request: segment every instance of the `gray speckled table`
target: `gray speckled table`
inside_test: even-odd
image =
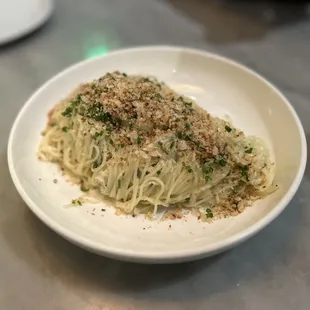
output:
[[[146,266],[117,262],[88,253],[67,242],[47,228],[30,212],[17,193],[10,179],[6,161],[6,149],[8,134],[14,118],[26,99],[39,85],[65,67],[82,59],[120,47],[150,44],[170,44],[190,46],[216,52],[233,58],[255,69],[275,83],[291,101],[301,118],[307,135],[310,131],[310,21],[306,16],[306,10],[300,7],[279,5],[261,5],[252,1],[247,4],[215,4],[209,1],[193,0],[57,0],[54,17],[42,30],[23,40],[0,48],[0,91],[1,97],[0,130],[0,310],[44,310],[155,309],[221,309],[255,310],[268,309],[283,309],[310,310],[310,170],[308,166],[302,185],[293,201],[279,218],[255,237],[238,247],[217,257],[183,265],[161,266]]]

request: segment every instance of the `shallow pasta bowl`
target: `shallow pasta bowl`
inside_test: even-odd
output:
[[[210,256],[230,248],[251,237],[275,219],[292,199],[302,179],[306,162],[306,140],[301,124],[294,110],[285,97],[272,85],[256,73],[234,62],[210,53],[189,49],[173,47],[142,47],[113,52],[103,57],[82,62],[62,72],[43,85],[26,103],[15,120],[9,139],[8,152],[8,164],[13,181],[18,191],[31,210],[47,225],[56,232],[73,243],[93,252],[110,257],[130,261],[149,263],[180,262]],[[266,142],[276,163],[275,182],[280,187],[277,191],[263,200],[258,201],[238,216],[216,221],[210,224],[199,221],[191,215],[179,220],[151,221],[141,216],[116,216],[114,208],[103,204],[86,204],[80,207],[70,208],[63,207],[81,194],[79,187],[68,183],[54,164],[39,161],[36,154],[41,137],[40,133],[46,124],[48,111],[59,101],[66,96],[79,84],[99,77],[110,71],[116,70],[130,74],[152,75],[162,80],[178,92],[193,98],[200,105],[212,114],[229,120],[247,134],[260,137]]]

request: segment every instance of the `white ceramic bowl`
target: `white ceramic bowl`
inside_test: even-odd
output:
[[[294,110],[287,100],[274,86],[252,71],[230,60],[208,53],[190,49],[170,47],[142,47],[113,52],[103,57],[82,62],[62,72],[43,85],[26,103],[17,117],[10,135],[8,149],[8,160],[11,176],[18,191],[31,210],[47,225],[66,239],[86,249],[110,257],[130,261],[150,263],[158,263],[187,261],[213,255],[232,247],[254,235],[277,217],[290,201],[295,193],[302,179],[306,162],[306,140],[301,124]],[[79,188],[66,182],[54,164],[40,162],[35,155],[41,138],[40,133],[45,126],[49,109],[80,83],[91,80],[115,69],[132,74],[153,75],[166,82],[177,91],[191,97],[212,114],[228,118],[238,127],[244,130],[246,134],[259,136],[267,142],[276,161],[276,170],[275,181],[280,187],[278,191],[265,199],[256,203],[239,216],[218,221],[210,224],[200,222],[190,215],[185,219],[170,221],[149,221],[142,217],[116,216],[113,208],[102,205],[88,205],[70,209],[62,207],[81,194]],[[58,179],[57,185],[52,181]]]
[[[4,1],[0,1],[0,45],[5,44],[28,34],[40,27],[49,19],[53,11],[54,5],[54,0],[12,0],[8,1],[2,0]]]

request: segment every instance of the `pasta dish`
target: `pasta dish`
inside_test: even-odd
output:
[[[201,108],[192,100],[175,92],[165,84],[152,77],[132,76],[113,71],[89,83],[82,84],[67,98],[58,103],[48,114],[48,123],[43,133],[43,137],[39,147],[39,157],[43,160],[58,163],[74,182],[80,184],[82,191],[95,191],[101,196],[113,199],[116,208],[127,214],[155,214],[163,210],[193,210],[203,221],[240,214],[249,205],[273,192],[276,187],[273,183],[274,167],[267,148],[260,138],[247,136],[228,122],[213,116]]]

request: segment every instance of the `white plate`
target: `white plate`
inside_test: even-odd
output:
[[[19,193],[34,213],[52,229],[70,241],[84,248],[102,255],[129,261],[156,263],[186,261],[212,255],[227,249],[251,237],[278,216],[294,195],[301,181],[304,172],[306,160],[306,147],[305,136],[300,122],[292,107],[277,89],[257,74],[236,63],[224,58],[204,52],[190,49],[169,47],[143,47],[113,52],[103,57],[82,62],[60,73],[41,87],[28,101],[19,114],[12,128],[8,148],[8,162],[12,178]],[[276,193],[257,203],[237,217],[221,220],[211,224],[203,223],[191,216],[185,219],[159,222],[146,220],[142,217],[116,216],[113,208],[102,205],[90,205],[74,208],[64,208],[71,200],[81,194],[77,186],[69,185],[60,174],[55,164],[40,162],[35,155],[41,138],[40,133],[45,126],[49,109],[61,99],[67,96],[79,83],[95,79],[109,71],[119,70],[131,74],[153,75],[166,82],[173,88],[179,92],[196,99],[199,104],[212,113],[221,117],[229,117],[235,125],[243,129],[245,133],[259,136],[267,142],[276,161],[277,165],[275,180],[281,187]],[[58,179],[57,185],[52,181]]]
[[[0,44],[4,44],[17,39],[33,31],[45,23],[50,16],[52,12],[53,8],[53,4],[52,0],[0,0]]]

